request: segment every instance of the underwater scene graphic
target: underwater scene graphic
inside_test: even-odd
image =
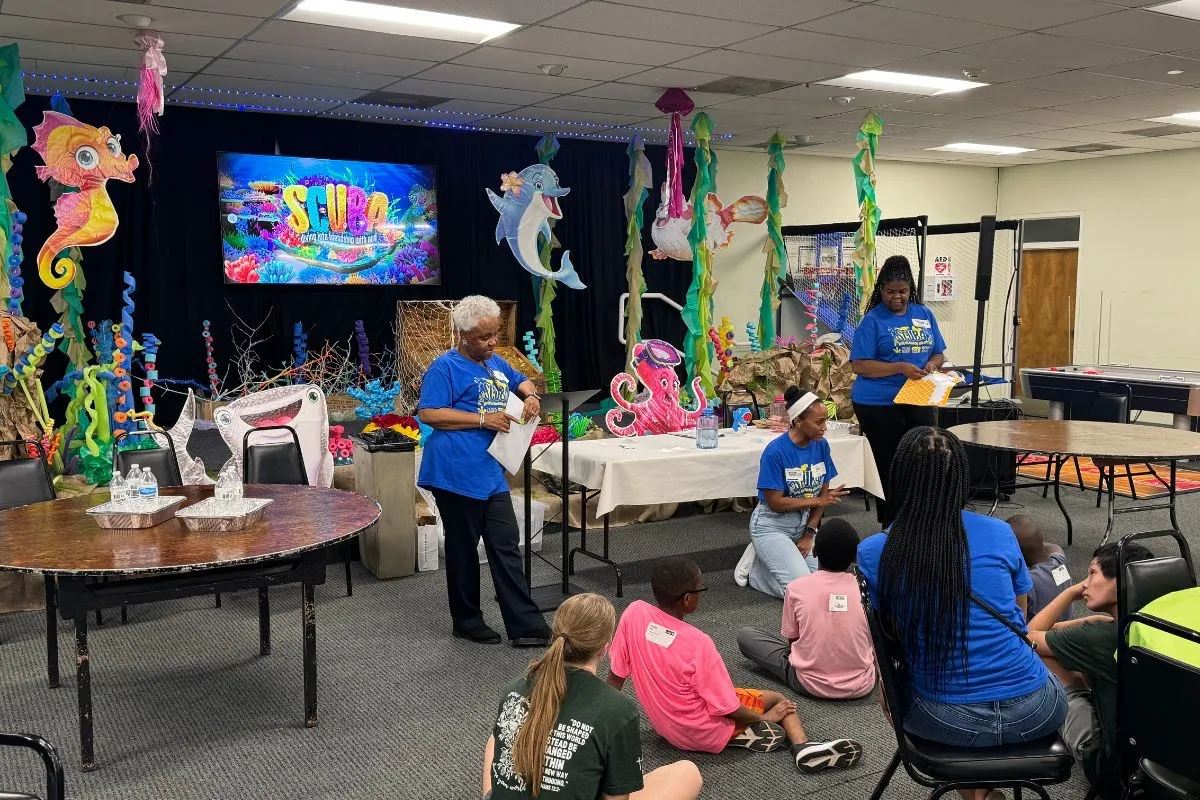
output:
[[[393,285],[439,284],[441,280],[434,167],[230,153],[220,153],[219,162],[220,225],[226,283]]]

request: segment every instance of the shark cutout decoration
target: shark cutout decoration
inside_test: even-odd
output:
[[[552,234],[547,220],[563,218],[558,199],[568,194],[571,189],[560,186],[558,176],[549,166],[538,164],[524,168],[520,173],[507,173],[501,177],[502,198],[486,188],[487,196],[500,216],[496,229],[496,242],[506,239],[519,264],[527,271],[542,278],[558,281],[572,289],[585,289],[585,285],[579,278],[570,259],[569,250],[564,250],[559,270],[551,271],[542,266],[538,245],[539,234],[549,241]]]
[[[243,470],[242,459],[243,438],[246,432],[259,427],[285,425],[294,429],[299,440],[309,486],[332,487],[334,471],[333,457],[329,449],[329,424],[326,399],[320,387],[313,385],[294,385],[274,388],[239,398],[214,412],[214,419],[224,441],[232,453],[230,462],[240,474]],[[250,445],[292,442],[291,436],[285,431],[270,431],[252,437]]]
[[[210,485],[215,482],[208,477],[202,460],[189,454],[186,448],[194,429],[196,417],[196,398],[193,391],[189,389],[186,401],[174,426],[166,432],[174,445],[179,472],[184,485]]]

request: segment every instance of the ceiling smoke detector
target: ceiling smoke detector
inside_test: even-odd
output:
[[[153,24],[153,20],[150,16],[139,14],[123,14],[116,17],[117,20],[126,24],[131,27],[140,29],[144,28],[148,28]]]
[[[561,75],[566,70],[566,65],[560,64],[542,64],[537,66],[541,72],[549,76],[556,77]]]
[[[849,105],[855,100],[855,96],[842,95],[840,96],[833,96],[829,97],[829,100],[838,105],[845,106]]]
[[[986,68],[980,68],[964,67],[961,71],[965,78],[972,81],[976,81],[986,72]]]
[[[815,137],[811,134],[797,134],[793,136],[794,142],[802,146],[807,146],[813,144]]]

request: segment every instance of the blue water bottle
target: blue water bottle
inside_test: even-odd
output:
[[[719,431],[719,421],[712,408],[704,408],[701,418],[697,421],[696,434],[697,447],[703,449],[714,449],[718,447]]]

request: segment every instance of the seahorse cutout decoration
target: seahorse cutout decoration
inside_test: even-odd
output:
[[[113,178],[131,184],[139,161],[135,155],[124,156],[119,137],[105,127],[96,128],[60,113],[47,111],[41,124],[34,128],[35,141],[32,147],[46,164],[37,168],[37,176],[44,181],[52,178],[64,186],[78,190],[64,192],[57,200],[54,211],[58,226],[39,251],[37,260],[40,279],[49,287],[57,291],[73,282],[78,266],[68,257],[56,258],[58,254],[72,247],[100,245],[112,238],[118,225],[118,215],[106,189],[106,182]]]

